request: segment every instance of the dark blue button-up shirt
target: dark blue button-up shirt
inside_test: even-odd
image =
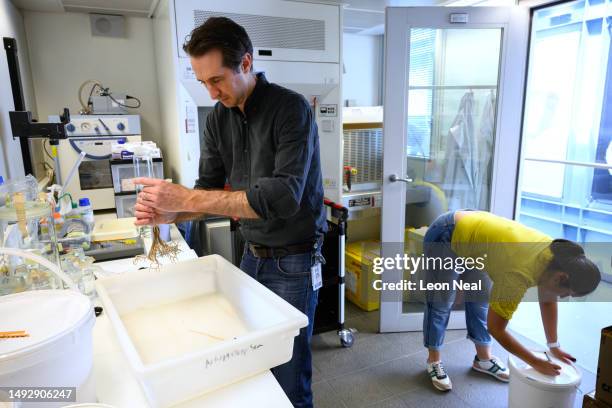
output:
[[[323,190],[320,159],[318,131],[313,112],[303,96],[280,86],[268,82],[263,74],[259,72],[254,90],[246,101],[244,114],[237,108],[227,108],[218,102],[207,118],[196,188],[211,189],[223,188],[227,180],[233,191],[246,191],[248,202],[261,219],[244,219],[240,221],[242,234],[248,242],[269,247],[278,247],[313,242],[326,231],[326,213],[323,203]]]

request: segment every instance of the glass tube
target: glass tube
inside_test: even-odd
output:
[[[134,152],[133,158],[134,176],[137,177],[146,177],[150,178],[153,177],[152,164],[152,159],[148,151],[144,151],[142,152]],[[144,226],[139,229],[140,237],[148,237],[152,236],[152,226]],[[135,187],[136,193],[137,195],[142,191],[143,187],[141,184],[136,184]]]

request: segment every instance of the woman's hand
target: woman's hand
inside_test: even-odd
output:
[[[567,364],[571,364],[575,362],[576,362],[576,358],[571,355],[570,354],[565,352],[561,349],[557,347],[558,348],[551,348],[549,353],[553,355],[553,356]]]
[[[535,360],[529,364],[536,370],[541,373],[546,375],[555,376],[560,375],[561,370],[561,366],[543,359],[536,358]]]

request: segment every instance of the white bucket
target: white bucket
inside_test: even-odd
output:
[[[540,373],[521,360],[509,356],[508,363],[510,371],[509,396],[508,404],[509,408],[573,408],[577,390],[582,378],[580,371],[574,366],[562,362],[548,353],[549,356],[554,363],[562,367],[560,376],[550,376]],[[544,352],[535,352],[536,357],[546,359]]]
[[[91,377],[93,362],[92,331],[95,320],[92,305],[88,297],[74,291],[66,290],[41,290],[13,294],[0,297],[0,331],[26,330],[28,337],[5,339],[0,342],[0,384],[4,387],[76,387],[76,400],[80,402],[95,401],[95,389],[92,385]],[[46,408],[66,406],[66,401],[56,403],[46,402],[42,404],[38,402],[16,404],[20,407]]]

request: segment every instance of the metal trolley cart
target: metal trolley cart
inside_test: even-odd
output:
[[[355,338],[355,329],[345,328],[345,247],[348,213],[348,209],[325,198],[324,203],[326,207],[330,209],[331,221],[328,219],[328,232],[323,243],[322,253],[327,262],[323,266],[323,285],[319,290],[319,303],[315,314],[314,333],[319,333],[333,330],[337,330],[341,345],[348,348],[354,344]]]

